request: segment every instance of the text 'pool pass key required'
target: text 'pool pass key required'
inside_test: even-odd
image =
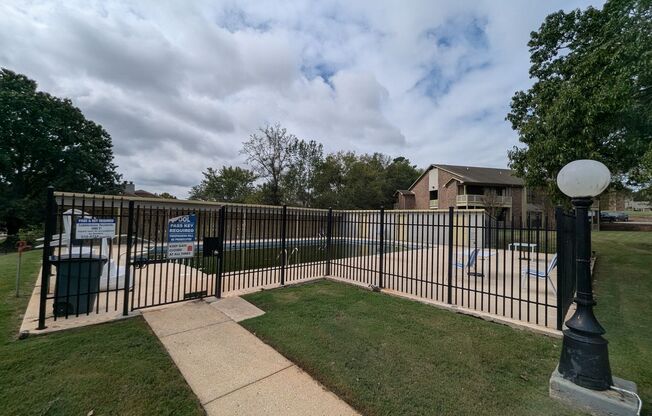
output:
[[[170,259],[189,258],[194,257],[195,243],[196,218],[195,214],[188,214],[169,219],[168,222],[168,244],[167,257]]]

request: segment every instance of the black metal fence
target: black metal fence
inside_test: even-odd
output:
[[[564,319],[573,301],[576,289],[576,236],[576,215],[564,212],[561,208],[556,208],[557,227],[558,263],[558,272],[560,276],[557,301],[559,312],[557,316],[557,328],[561,329],[563,325]]]
[[[385,210],[371,211],[338,211],[339,220],[335,222],[333,247],[345,253],[332,260],[331,275],[363,285],[371,285],[417,298],[432,300],[544,326],[556,326],[558,306],[557,299],[558,274],[555,266],[557,247],[556,229],[549,226],[547,219],[535,223],[526,219],[514,218],[508,223],[495,221],[482,210],[457,210],[447,211]]]
[[[179,201],[49,192],[39,324],[43,328],[47,316],[57,319],[102,312],[128,313],[133,310],[197,298],[235,294],[328,276],[359,284],[375,286],[409,296],[436,301],[558,329],[572,297],[574,278],[570,278],[574,252],[559,253],[565,265],[556,267],[558,248],[567,246],[573,237],[566,214],[558,213],[557,229],[547,222],[515,218],[508,222],[497,222],[481,210],[416,211],[380,210],[332,210],[246,205],[224,205],[194,201]]]

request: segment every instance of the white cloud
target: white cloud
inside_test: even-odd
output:
[[[349,150],[403,155],[422,166],[435,162],[503,166],[507,163],[506,150],[518,142],[505,118],[513,92],[529,86],[527,40],[547,14],[562,8],[585,7],[591,1],[412,1],[407,3],[384,1],[264,2],[252,1],[161,2],[5,2],[0,5],[0,65],[35,78],[43,90],[72,99],[88,117],[102,124],[113,138],[119,171],[139,186],[157,192],[168,191],[184,197],[189,187],[201,180],[201,169],[222,164],[244,164],[239,144],[264,123],[280,122],[299,137],[322,141],[328,151]]]

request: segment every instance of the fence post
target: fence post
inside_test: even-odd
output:
[[[226,222],[227,206],[223,205],[220,209],[219,215],[218,230],[218,252],[217,259],[218,263],[216,273],[216,293],[215,295],[218,299],[221,298],[222,290],[222,277],[224,268],[223,265],[225,257],[224,253]]]
[[[332,255],[331,250],[332,237],[333,217],[333,211],[331,207],[328,210],[327,224],[326,247],[326,271],[325,275],[330,277],[331,271],[331,259]]]
[[[134,206],[134,201],[130,200],[128,208],[128,217],[127,240],[126,264],[125,277],[123,307],[123,315],[127,317],[129,310],[129,295],[131,283],[132,260],[131,255],[132,255],[133,235]]]
[[[53,233],[53,224],[52,220],[54,216],[53,214],[54,206],[54,188],[50,185],[47,189],[44,229],[44,243],[42,255],[42,266],[41,283],[39,307],[39,316],[37,329],[41,330],[46,328],[45,322],[47,295],[49,287],[49,278],[51,273],[50,256],[50,244]]]
[[[453,245],[454,241],[453,237],[454,229],[453,225],[454,217],[454,208],[449,206],[448,219],[448,275],[447,300],[448,304],[452,304],[452,292],[453,270]]]
[[[556,230],[557,271],[557,329],[561,330],[563,326],[563,321],[565,317],[564,304],[565,294],[564,296],[565,284],[564,279],[567,274],[567,271],[565,267],[566,261],[564,249],[566,246],[564,238],[565,236],[565,221],[563,209],[559,206],[555,208]]]
[[[286,236],[287,214],[287,205],[283,205],[282,212],[282,216],[281,239],[281,266],[280,283],[282,287],[285,283],[285,275],[286,259],[287,255],[286,250]]]
[[[379,235],[380,243],[380,247],[379,251],[380,257],[379,271],[378,282],[378,287],[383,290],[384,286],[384,248],[385,244],[384,237],[384,208],[385,207],[381,206],[380,211],[380,217],[379,221],[380,229]]]

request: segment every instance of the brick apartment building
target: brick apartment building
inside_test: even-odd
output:
[[[396,202],[395,209],[446,209],[453,207],[460,209],[469,209],[478,208],[487,210],[489,214],[502,222],[511,218],[541,217],[543,210],[543,200],[535,195],[528,192],[522,179],[515,176],[513,171],[506,169],[479,167],[434,164],[429,166],[413,184],[406,190],[399,190],[395,192]]]

